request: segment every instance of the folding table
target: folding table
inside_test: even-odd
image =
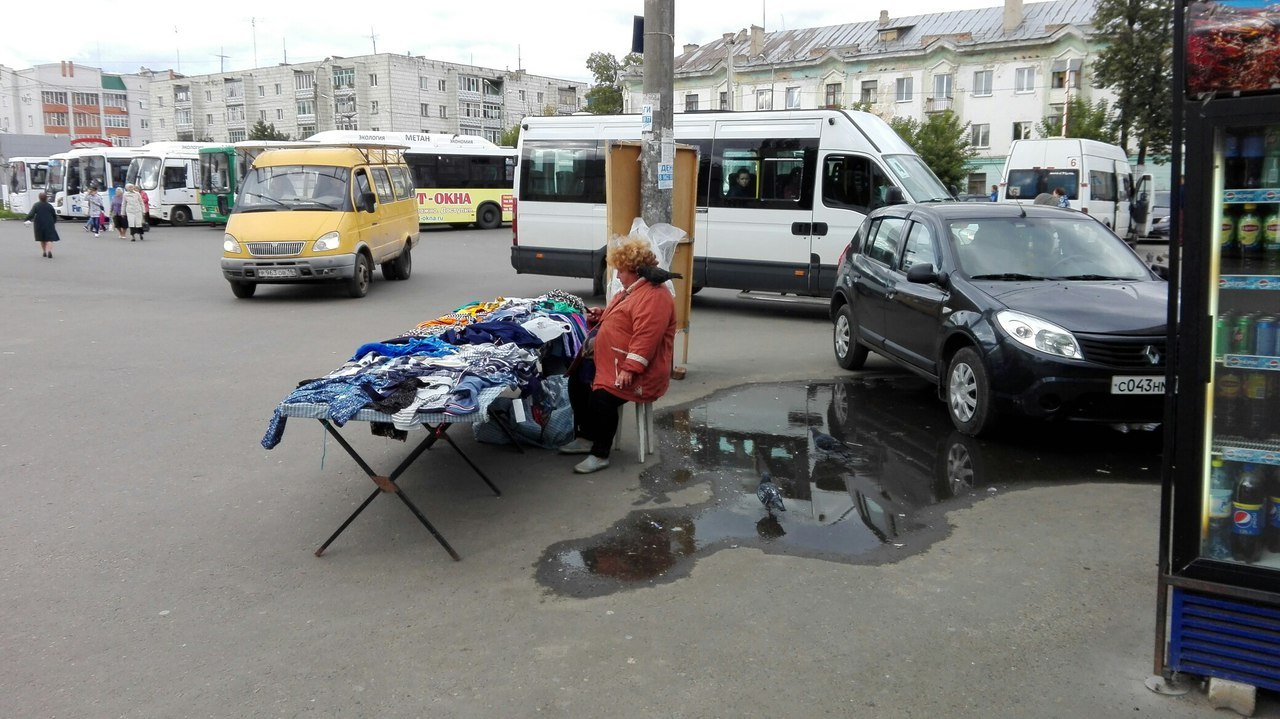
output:
[[[483,481],[496,496],[501,496],[501,491],[452,439],[447,432],[453,424],[468,424],[485,421],[488,416],[487,408],[506,388],[492,387],[479,392],[477,411],[464,415],[418,412],[416,418],[427,434],[389,475],[379,475],[342,435],[329,418],[328,405],[301,403],[282,405],[282,414],[287,417],[316,419],[370,478],[377,487],[364,501],[316,551],[315,556],[321,556],[328,546],[382,493],[395,494],[456,562],[461,558],[443,536],[410,499],[396,481],[419,457],[441,439],[447,442]],[[349,421],[392,423],[392,415],[369,409],[361,409]]]

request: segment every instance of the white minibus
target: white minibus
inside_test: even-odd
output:
[[[1013,141],[1002,173],[1000,197],[1003,202],[1033,201],[1040,193],[1052,193],[1055,188],[1063,188],[1071,208],[1089,213],[1122,238],[1145,237],[1149,232],[1154,185],[1150,174],[1144,174],[1136,182],[1126,153],[1122,147],[1093,140],[1073,138],[1045,138]]]
[[[39,194],[46,191],[48,167],[48,157],[9,157],[7,168],[9,180],[7,198],[8,209],[13,213],[26,214],[38,199]]]
[[[198,177],[199,149],[206,147],[216,147],[214,142],[152,142],[139,148],[128,171],[127,182],[137,185],[148,197],[149,217],[179,226],[203,219],[198,194]]]
[[[798,110],[733,113],[675,113],[674,134],[677,143],[696,146],[699,152],[692,287],[711,287],[812,296],[830,296],[840,255],[869,211],[890,202],[950,201],[952,196],[912,149],[881,118],[862,112],[839,110]],[[614,140],[641,140],[641,115],[526,117],[522,123],[515,182],[516,202],[511,263],[518,273],[593,278],[596,294],[602,293],[606,242],[605,151]]]
[[[130,162],[136,154],[136,149],[105,146],[79,148],[49,156],[49,199],[59,217],[67,219],[85,219],[88,215],[85,198],[91,186],[96,186],[105,198],[110,198],[115,188],[124,186]]]

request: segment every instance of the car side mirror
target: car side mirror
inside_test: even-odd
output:
[[[934,265],[930,263],[920,263],[909,268],[907,272],[907,280],[912,283],[921,284],[944,284],[947,279],[946,273],[940,273],[936,271]]]
[[[1167,281],[1169,278],[1170,272],[1168,267],[1163,265],[1154,264],[1150,265],[1152,271],[1158,276]]]
[[[361,207],[362,211],[370,213],[375,212],[376,202],[376,195],[371,191],[365,192],[361,195]]]
[[[887,188],[885,196],[885,201],[887,205],[906,204],[905,196],[900,188],[894,186]]]

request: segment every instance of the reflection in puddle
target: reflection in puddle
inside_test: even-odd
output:
[[[642,474],[640,507],[599,536],[557,543],[546,550],[537,568],[538,580],[556,592],[573,596],[595,596],[674,579],[689,573],[694,559],[725,547],[752,546],[767,552],[853,563],[891,562],[927,548],[949,531],[944,513],[1016,485],[1089,481],[1159,481],[1159,432],[1127,433],[1086,425],[1023,423],[991,440],[978,440],[954,431],[933,387],[912,376],[864,376],[841,382],[749,385],[722,392],[694,404],[659,413],[657,424],[662,461]],[[762,471],[782,490],[787,512],[767,513],[755,494]],[[690,490],[702,490],[706,499],[695,504],[684,503]]]

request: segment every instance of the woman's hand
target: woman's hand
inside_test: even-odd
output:
[[[616,373],[615,383],[615,387],[621,389],[627,389],[632,385],[635,379],[635,374],[629,370],[621,369]]]
[[[586,310],[588,325],[589,327],[593,327],[599,323],[603,314],[603,308],[597,307],[591,307]]]

